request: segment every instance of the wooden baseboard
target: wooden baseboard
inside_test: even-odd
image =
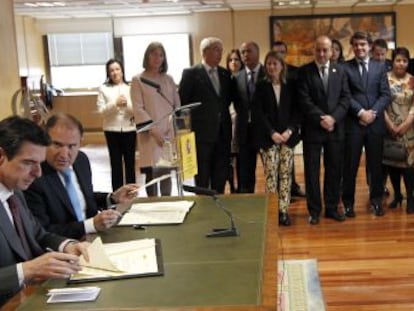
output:
[[[83,135],[82,145],[93,144],[106,144],[104,133],[103,131],[92,131],[94,132],[85,131]]]

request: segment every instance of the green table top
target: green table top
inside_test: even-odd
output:
[[[224,196],[220,198],[224,206],[232,211],[240,236],[234,237],[206,238],[205,234],[214,228],[221,227],[225,228],[230,226],[229,217],[208,197],[186,197],[197,202],[182,225],[152,226],[144,230],[136,230],[131,227],[117,227],[100,234],[104,243],[124,241],[143,238],[159,238],[161,243],[164,271],[164,276],[146,277],[71,285],[69,286],[99,286],[103,290],[95,302],[55,304],[46,304],[46,289],[66,286],[62,280],[47,281],[17,309],[20,310],[73,310],[86,309],[91,310],[136,308],[143,307],[213,306],[240,305],[256,305],[261,303],[261,288],[263,272],[264,249],[267,209],[267,197],[262,195],[251,196]]]

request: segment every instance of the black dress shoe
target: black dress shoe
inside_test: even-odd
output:
[[[315,225],[319,224],[319,217],[317,216],[312,216],[312,214],[309,218],[309,222],[311,225]]]
[[[351,206],[347,206],[349,207],[345,207],[345,216],[350,218],[354,218],[356,215],[354,211],[354,208]]]
[[[306,193],[299,188],[293,188],[295,189],[291,189],[291,196],[294,197],[301,197],[306,198]]]
[[[328,218],[334,219],[335,220],[339,222],[341,222],[345,220],[345,215],[341,214],[336,211],[329,211],[325,213],[325,217]]]
[[[375,216],[383,216],[384,214],[384,210],[383,212],[382,206],[376,204],[372,204],[374,205],[371,205],[371,208]]]
[[[290,218],[288,214],[289,213],[279,213],[279,225],[288,226],[292,225],[291,224]]]

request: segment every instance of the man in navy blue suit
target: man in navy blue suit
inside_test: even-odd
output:
[[[369,58],[369,54],[372,43],[372,38],[367,32],[355,32],[350,41],[355,57],[351,60],[346,62],[344,66],[346,72],[351,93],[351,103],[346,122],[345,153],[345,164],[346,170],[343,177],[343,184],[342,199],[347,217],[355,217],[354,207],[356,179],[363,146],[365,148],[366,164],[370,173],[370,206],[375,216],[383,216],[384,212],[382,208],[383,182],[382,162],[383,146],[383,137],[385,133],[384,111],[390,102],[390,91],[387,76],[387,70],[385,64]]]

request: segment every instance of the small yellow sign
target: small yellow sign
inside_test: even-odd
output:
[[[190,132],[188,133],[179,135],[178,138],[179,144],[179,148],[181,163],[182,172],[183,176],[183,180],[191,178],[198,174],[197,157],[195,139],[195,132]]]

